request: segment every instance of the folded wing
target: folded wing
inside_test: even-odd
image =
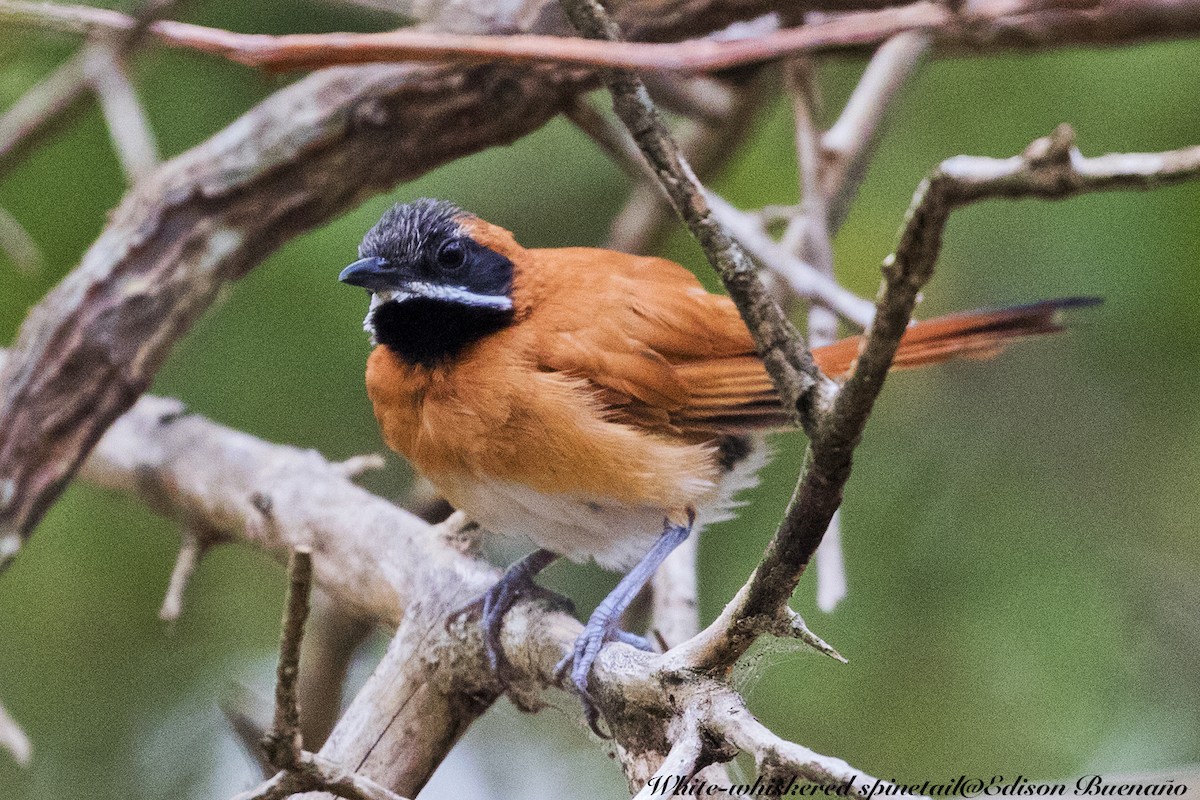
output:
[[[790,421],[760,360],[754,354],[753,341],[730,299],[708,293],[690,272],[668,260],[625,256],[615,264],[612,252],[576,248],[555,253],[556,262],[577,262],[575,290],[552,293],[562,301],[544,311],[555,316],[540,329],[550,331],[537,348],[542,367],[584,378],[595,387],[596,396],[615,420],[700,438],[789,427]],[[892,368],[916,368],[956,358],[990,358],[1016,340],[1063,331],[1060,311],[1099,302],[1092,298],[1066,298],[995,310],[981,310],[943,316],[914,324],[903,336]],[[818,366],[828,375],[839,381],[850,375],[863,340],[856,335],[812,351]],[[606,271],[588,269],[599,254],[605,259]],[[588,283],[588,274],[605,276],[602,282]]]

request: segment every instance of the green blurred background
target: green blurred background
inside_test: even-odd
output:
[[[1019,347],[994,362],[954,364],[890,380],[859,453],[843,513],[850,595],[833,615],[815,610],[810,575],[793,603],[850,664],[785,649],[767,649],[741,675],[753,709],[777,732],[882,777],[919,781],[968,774],[1071,778],[1093,771],[1141,771],[1200,761],[1200,541],[1200,352],[1199,185],[1095,196],[1063,202],[993,202],[957,213],[920,314],[1081,294],[1105,296],[1105,305],[1075,314],[1070,335]],[[207,556],[188,592],[183,617],[171,627],[155,616],[179,541],[177,528],[132,501],[77,484],[54,507],[14,567],[0,578],[0,700],[32,736],[36,760],[24,771],[0,752],[0,798],[220,798],[247,786],[252,774],[226,732],[215,702],[237,680],[269,694],[284,581],[280,566],[246,547],[224,547]],[[317,448],[332,459],[383,449],[362,387],[364,298],[334,281],[365,230],[389,203],[427,195],[448,198],[511,230],[527,245],[597,244],[624,200],[628,181],[577,130],[558,120],[528,138],[439,169],[288,245],[228,292],[175,352],[154,387],[222,423],[276,441]],[[1115,50],[934,62],[926,65],[900,103],[859,202],[836,245],[840,280],[869,297],[916,184],[938,160],[958,153],[1009,156],[1062,121],[1076,126],[1084,153],[1174,148],[1200,142],[1200,46],[1179,43]],[[26,226],[46,256],[41,272],[26,275],[0,257],[0,343],[11,342],[28,308],[77,263],[124,189],[99,113],[91,108],[0,182],[0,205]],[[562,695],[558,707],[528,718],[501,704],[479,723],[437,776],[425,795],[478,797],[627,796],[618,769],[578,726],[574,699]],[[193,147],[284,82],[210,58],[156,50],[136,60],[137,82],[165,156]],[[775,461],[739,521],[708,531],[701,543],[702,612],[709,620],[751,571],[790,491],[803,444],[798,436],[779,436]],[[776,103],[714,187],[742,207],[795,201],[790,109]],[[197,2],[186,18],[246,31],[382,29],[387,18],[335,6]],[[7,106],[71,52],[72,40],[0,31],[0,106]],[[616,579],[591,568],[556,566],[547,580],[589,608]],[[841,59],[821,70],[831,109],[839,108],[863,64]],[[677,231],[665,251],[711,281],[698,249]],[[394,457],[371,487],[395,497],[409,481],[405,465]]]

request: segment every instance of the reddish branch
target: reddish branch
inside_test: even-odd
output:
[[[531,35],[472,35],[417,29],[357,34],[335,33],[273,36],[246,34],[171,21],[156,22],[150,30],[163,44],[218,54],[251,67],[279,71],[365,63],[412,61],[505,61],[665,71],[710,72],[774,60],[791,55],[872,48],[907,30],[930,31],[940,49],[975,54],[1007,49],[1044,49],[1083,44],[1107,45],[1196,36],[1200,31],[1200,4],[1186,0],[1107,0],[1082,4],[1071,0],[983,0],[959,7],[944,3],[920,2],[906,6],[840,14],[761,37],[729,41],[643,42],[599,42],[561,36]],[[121,31],[133,27],[133,21],[117,12],[66,6],[39,22],[78,31]],[[25,3],[0,2],[0,13],[27,22],[34,16]]]

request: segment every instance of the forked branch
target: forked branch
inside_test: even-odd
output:
[[[1087,192],[1123,189],[1150,189],[1200,177],[1200,146],[1149,154],[1113,154],[1085,159],[1076,148],[1072,129],[1064,124],[1047,137],[1036,140],[1021,155],[1006,159],[961,156],[944,161],[917,190],[896,250],[884,261],[884,276],[873,323],[864,340],[856,366],[812,437],[809,456],[785,517],[754,574],[711,625],[678,650],[679,663],[697,669],[725,671],[787,611],[787,602],[821,541],[829,521],[840,504],[854,452],[912,314],[920,289],[932,276],[946,223],[953,210],[983,200],[997,198],[1063,199]]]

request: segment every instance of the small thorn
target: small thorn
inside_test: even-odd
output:
[[[189,582],[199,562],[211,544],[207,537],[188,526],[182,531],[180,548],[159,613],[159,619],[173,624],[181,614],[183,606],[183,597]]]
[[[841,655],[838,651],[809,629],[802,617],[788,606],[784,617],[771,632],[775,635],[784,638],[794,638],[800,640],[814,649],[842,663],[848,663],[847,659]]]

